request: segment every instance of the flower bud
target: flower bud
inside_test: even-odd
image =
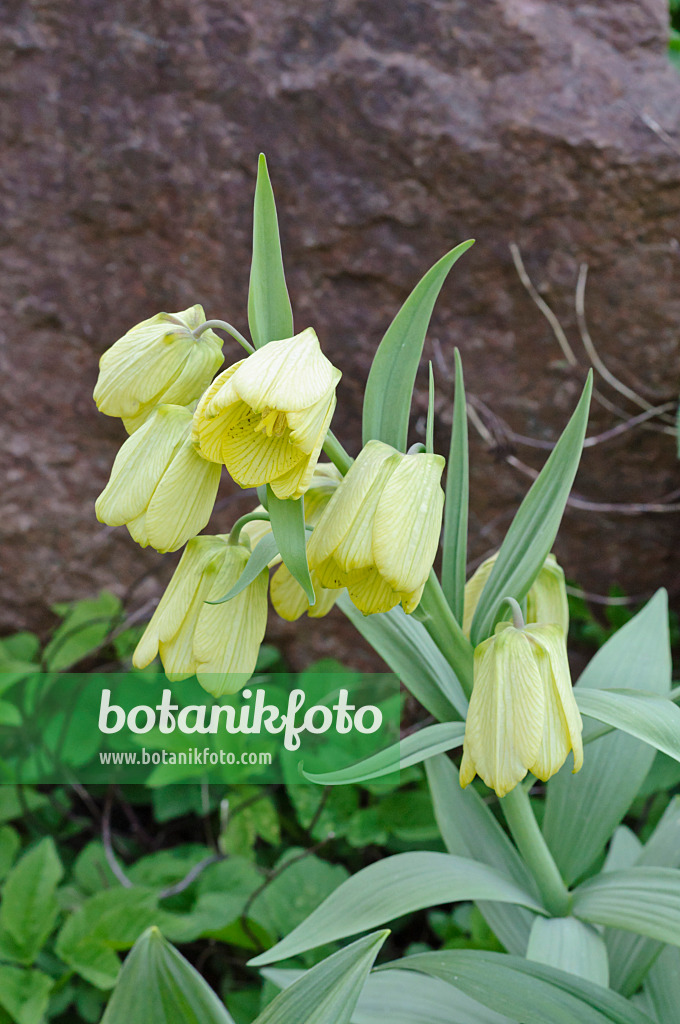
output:
[[[476,774],[502,798],[530,771],[544,782],[559,770],[571,749],[574,753],[574,773],[581,769],[583,761],[582,722],[572,690],[564,633],[559,625],[528,625],[520,629],[500,622],[494,635],[478,646],[474,654],[474,683],[466,724],[460,780],[462,787],[468,786]]]
[[[168,679],[173,682],[196,675],[201,686],[214,697],[239,691],[254,671],[267,620],[267,574],[266,570],[229,602],[212,605],[205,602],[223,597],[234,586],[249,558],[249,549],[239,544],[229,544],[227,535],[197,537],[190,540],[173,576],[133,655],[133,666],[142,670],[159,654]]]
[[[346,587],[353,602],[364,614],[385,612],[400,602],[408,614],[418,605],[438,547],[444,499],[440,481],[445,461],[442,456],[427,453],[403,454],[379,441],[371,440],[364,448],[331,498],[308,543],[308,560],[322,585],[330,589]]]
[[[191,331],[206,321],[202,306],[196,305],[174,314],[161,313],[133,327],[104,353],[100,360],[100,372],[94,392],[94,399],[99,410],[106,415],[121,417],[129,434],[138,429],[158,403],[186,405],[198,399],[223,361],[222,340],[208,328],[196,339]]]
[[[220,478],[220,467],[202,458],[196,451],[191,441],[192,412],[188,408],[172,405],[159,405],[139,429],[124,442],[114,462],[109,482],[94,506],[98,520],[111,526],[127,525],[132,538],[143,547],[150,545],[160,552],[175,551],[205,527],[212,513]]]
[[[203,455],[211,461],[224,464],[234,480],[242,487],[254,487],[269,483],[278,498],[298,498],[307,490],[331,421],[336,402],[335,390],[341,374],[321,352],[316,332],[309,328],[295,337],[271,342],[221,373],[202,397],[194,416],[194,437]]]
[[[568,633],[569,623],[569,608],[564,573],[553,554],[549,554],[527,595],[526,619],[527,623],[559,624],[566,638]],[[469,637],[472,621],[482,592],[498,556],[498,552],[481,564],[465,585],[463,628],[465,635]]]

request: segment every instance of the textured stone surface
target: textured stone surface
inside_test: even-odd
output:
[[[575,402],[582,374],[566,371],[552,334],[518,281],[507,247],[517,241],[535,283],[560,317],[584,366],[572,299],[580,261],[590,264],[587,305],[592,335],[611,370],[655,401],[678,392],[680,155],[644,123],[647,116],[680,141],[680,79],[665,59],[665,0],[550,3],[545,0],[400,0],[396,2],[229,0],[7,1],[0,36],[3,165],[0,228],[0,389],[2,397],[2,563],[0,629],[47,625],[49,604],[111,587],[122,593],[147,572],[130,605],[152,596],[175,559],[137,550],[126,533],[97,525],[92,508],[123,434],[118,422],[98,415],[90,399],[99,354],[130,325],[156,312],[202,302],[209,313],[245,325],[252,191],[258,150],[267,152],[279,204],[288,274],[298,328],[312,323],[343,374],[336,430],[356,452],[362,390],[372,351],[402,300],[429,264],[465,236],[479,240],[446,284],[428,339],[428,355],[438,344],[439,444],[446,444],[450,417],[452,348],[462,349],[468,388],[521,434],[553,440]],[[600,593],[614,580],[636,594],[678,580],[678,515],[597,515],[575,510],[567,514],[558,549],[570,575]],[[577,483],[579,493],[603,502],[652,501],[679,486],[671,436],[636,431],[587,452]],[[474,442],[471,554],[479,557],[496,544],[527,479]],[[213,524],[224,530],[242,503],[226,487]],[[612,426],[618,418],[596,405],[591,433]],[[518,447],[518,458],[539,466],[543,453]],[[325,629],[313,631],[320,650],[334,650]],[[420,392],[414,410],[416,439],[426,401]]]

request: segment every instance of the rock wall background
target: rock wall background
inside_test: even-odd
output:
[[[478,243],[455,268],[443,291],[427,344],[438,379],[438,444],[448,445],[453,345],[461,347],[469,391],[519,434],[553,441],[574,405],[587,364],[575,325],[574,290],[581,261],[590,265],[586,299],[590,331],[609,369],[655,404],[678,395],[680,305],[680,76],[666,59],[667,14],[665,0],[562,0],[313,0],[107,0],[6,0],[0,43],[2,165],[0,235],[0,398],[2,413],[0,631],[48,625],[50,604],[114,588],[136,607],[158,594],[176,559],[136,548],[125,531],[100,527],[92,509],[123,436],[121,424],[98,414],[90,398],[100,353],[130,326],[153,313],[203,303],[208,314],[245,326],[252,200],[257,153],[266,151],[278,200],[287,270],[298,329],[312,323],[343,376],[334,428],[353,453],[358,448],[362,388],[372,353],[394,313],[423,272],[450,246],[471,235]],[[627,515],[568,510],[557,549],[569,575],[591,591],[605,593],[613,581],[636,595],[664,584],[678,591],[680,552],[677,512]],[[673,436],[638,429],[587,450],[576,485],[579,494],[597,503],[657,502],[680,487]],[[529,480],[480,439],[473,428],[472,557],[481,557],[496,545]],[[532,279],[563,324],[582,367],[568,368],[553,336],[518,279],[508,248],[517,242]],[[246,503],[225,484],[213,524],[223,531]],[[591,434],[613,427],[621,418],[595,404]],[[514,452],[521,461],[539,467],[546,453],[520,445]],[[422,427],[424,386],[414,405],[414,438]],[[632,415],[640,410],[603,384],[603,392]],[[316,652],[332,649],[326,629],[313,631]]]

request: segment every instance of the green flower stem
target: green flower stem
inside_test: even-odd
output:
[[[433,569],[425,586],[419,607],[423,624],[434,641],[455,672],[467,697],[472,694],[473,672],[473,648],[453,615]]]
[[[520,784],[499,801],[511,833],[520,853],[531,872],[539,888],[545,907],[553,916],[560,917],[569,915],[571,907],[571,899],[568,891],[536,820],[527,791]]]
[[[202,333],[209,329],[217,329],[225,331],[233,337],[249,354],[255,352],[254,348],[238,330],[225,321],[215,319],[206,321],[193,330],[194,337],[198,339]]]
[[[327,434],[323,449],[326,454],[339,471],[344,475],[346,474],[353,462],[353,460],[333,433],[329,430]]]
[[[520,630],[524,628],[525,623],[521,607],[517,601],[511,597],[507,597],[501,605],[501,609],[505,605],[509,606],[512,614],[513,624],[516,629]]]
[[[240,542],[240,534],[243,526],[252,521],[270,521],[269,513],[265,511],[254,511],[244,515],[237,520],[232,527],[229,535],[228,544],[235,545]]]

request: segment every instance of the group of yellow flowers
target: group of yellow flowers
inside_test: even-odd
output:
[[[116,457],[109,482],[95,504],[98,520],[112,526],[126,525],[136,543],[169,553],[187,545],[175,572],[132,658],[136,668],[144,668],[158,655],[171,682],[194,676],[214,697],[238,690],[253,673],[266,625],[268,588],[275,611],[287,620],[327,615],[342,589],[365,615],[386,612],[400,603],[407,614],[418,606],[439,545],[444,501],[440,480],[446,460],[438,454],[415,449],[405,454],[380,441],[369,440],[344,476],[334,465],[318,462],[333,416],[340,373],[323,354],[313,328],[255,350],[214,377],[223,361],[222,340],[213,332],[200,304],[175,314],[161,313],[135,326],[102,355],[94,397],[100,412],[121,418],[129,435]],[[573,748],[576,771],[582,762],[581,721],[572,693],[565,642],[568,619],[563,573],[550,555],[527,598],[527,623],[503,623],[475,651],[475,681],[467,720],[461,781],[466,786],[477,773],[502,796],[530,770],[544,780],[557,771]],[[218,603],[236,584],[256,544],[272,531],[265,508],[259,506],[228,534],[200,535],[213,511],[222,465],[241,488],[268,486],[278,499],[305,497],[304,516],[308,530],[307,556],[315,598],[313,604],[283,563],[270,578],[267,566],[228,602]],[[483,564],[466,586],[464,629],[466,633],[494,559]]]

